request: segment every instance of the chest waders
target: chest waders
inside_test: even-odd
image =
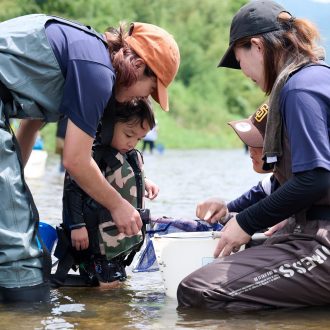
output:
[[[66,175],[63,202],[63,206],[66,212],[64,216],[70,218],[71,229],[79,228],[82,223],[86,226],[89,238],[89,246],[87,250],[77,251],[71,244],[71,231],[65,223],[58,230],[59,239],[54,254],[59,260],[56,272],[52,277],[53,286],[97,286],[100,282],[111,282],[117,280],[122,281],[126,279],[125,267],[130,265],[137,251],[139,251],[144,241],[145,233],[145,225],[137,235],[129,236],[119,233],[109,211],[85,194],[70,177]],[[144,182],[144,175],[141,167],[142,159],[138,151],[133,150],[124,156],[110,147],[99,145],[94,148],[94,158],[108,182],[132,205],[140,211],[141,219],[149,220],[148,210],[143,210]],[[80,275],[67,275],[71,268],[75,270],[79,269]]]
[[[64,78],[45,34],[45,25],[47,21],[52,20],[64,23],[96,36],[106,44],[104,40],[95,32],[81,25],[59,18],[42,15],[27,15],[0,23],[0,154],[0,189],[1,193],[0,224],[0,302],[49,301],[49,286],[48,279],[50,271],[50,257],[41,239],[37,240],[39,216],[29,189],[25,182],[19,147],[18,143],[9,126],[9,118],[17,118],[40,119],[46,122],[56,121],[59,116],[59,108],[63,93]]]

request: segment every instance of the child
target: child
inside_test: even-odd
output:
[[[267,171],[264,170],[262,157],[263,151],[263,143],[266,127],[268,112],[268,105],[264,102],[253,115],[246,119],[232,121],[228,123],[234,130],[243,143],[247,145],[254,171],[258,173],[270,173],[255,186],[236,199],[227,203],[217,198],[210,198],[198,204],[196,211],[196,216],[212,223],[221,219],[222,223],[228,221],[233,213],[237,213],[256,203],[269,195],[279,187],[279,183],[273,174],[273,170]],[[287,220],[284,221],[270,228],[263,233],[267,236],[270,236],[284,226]],[[252,240],[247,246],[253,245]]]
[[[272,173],[263,179],[257,186],[255,186],[241,196],[227,204],[223,201],[217,198],[210,198],[198,204],[196,211],[197,217],[212,223],[224,218],[230,212],[239,212],[260,200],[268,195],[277,188],[278,184]],[[227,123],[232,127],[239,137],[248,147],[254,170],[258,173],[268,173],[262,169],[263,162],[262,161],[263,139],[265,133],[268,111],[268,104],[262,104],[253,115],[246,119],[235,121]]]
[[[134,255],[142,245],[144,237],[143,229],[137,235],[129,236],[119,233],[108,210],[103,207],[84,192],[66,172],[64,185],[63,206],[63,230],[59,232],[60,239],[55,254],[59,259],[59,265],[52,282],[58,285],[76,285],[103,286],[111,287],[126,279],[125,266],[129,265]],[[143,162],[140,154],[134,147],[155,125],[154,115],[149,102],[143,99],[139,99],[126,104],[116,104],[111,107],[111,112],[113,127],[107,127],[107,132],[100,126],[93,148],[93,158],[107,181],[115,188],[118,193],[137,209],[143,209],[144,204],[143,195],[152,200],[158,195],[159,189],[157,185],[143,176],[142,166]],[[72,266],[79,268],[80,274],[79,278],[66,275]],[[112,133],[110,146],[102,143],[102,134],[108,133]],[[69,244],[63,243],[69,235]],[[74,278],[74,283],[69,282]]]

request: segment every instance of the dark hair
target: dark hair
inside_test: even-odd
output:
[[[124,123],[130,122],[133,124],[140,123],[141,128],[145,128],[143,126],[144,121],[146,120],[151,130],[155,125],[155,120],[154,113],[152,108],[151,103],[148,99],[142,98],[138,98],[140,99],[135,99],[129,102],[123,103],[117,103],[114,110],[115,111],[114,116],[114,123],[121,122],[126,122]]]
[[[319,59],[315,52],[317,46],[316,42],[319,38],[319,33],[315,25],[309,21],[304,19],[296,19],[286,12],[282,12],[278,17],[278,20],[281,26],[280,30],[270,32],[259,35],[246,37],[241,39],[235,43],[235,47],[251,48],[251,38],[261,38],[264,45],[264,56],[265,91],[267,95],[269,95],[282,66],[288,58],[297,58],[301,56],[307,57],[312,62],[317,62]]]
[[[136,68],[136,61],[142,58],[136,54],[136,52],[130,48],[125,39],[128,34],[127,29],[127,23],[121,23],[118,29],[112,27],[108,28],[106,32],[106,37],[109,49],[110,57],[114,68],[116,73],[116,84],[128,87],[134,84],[138,80]],[[156,76],[150,68],[146,64],[146,68],[144,74],[149,77],[152,76]]]

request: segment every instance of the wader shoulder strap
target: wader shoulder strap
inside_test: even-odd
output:
[[[144,186],[143,181],[144,179],[142,174],[142,170],[140,164],[139,157],[138,153],[140,152],[135,149],[133,149],[126,154],[128,163],[129,163],[132,168],[134,172],[136,182],[137,192],[137,208],[141,209],[144,205],[142,204],[144,191],[143,192]],[[142,155],[140,154],[141,159],[142,159]]]
[[[108,45],[102,34],[93,29],[91,26],[82,24],[82,23],[72,20],[54,15],[48,16],[49,20],[47,21],[55,21],[72,26],[87,33],[95,36],[99,39],[104,43],[107,48],[108,46]]]

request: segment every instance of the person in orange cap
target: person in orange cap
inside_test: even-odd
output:
[[[142,222],[138,211],[129,203],[107,182],[92,157],[91,151],[98,125],[102,124],[102,142],[106,144],[111,140],[113,129],[112,116],[114,103],[131,101],[137,98],[146,98],[150,95],[158,102],[163,110],[168,111],[169,107],[167,88],[176,76],[180,62],[179,48],[173,36],[163,29],[152,24],[134,22],[127,29],[124,24],[100,34],[90,27],[63,18],[37,14],[14,18],[0,23],[0,148],[1,158],[0,171],[5,177],[0,179],[0,189],[5,197],[0,205],[0,249],[4,252],[0,258],[0,301],[40,301],[49,299],[48,275],[50,262],[45,251],[41,252],[35,236],[39,217],[38,212],[24,179],[23,169],[28,159],[39,129],[47,122],[56,122],[61,116],[67,116],[68,120],[63,152],[63,164],[65,168],[86,193],[110,211],[119,231],[127,235],[133,235],[139,232]],[[10,133],[10,127],[6,124],[11,117],[22,118],[17,134],[17,141]],[[15,203],[8,197],[15,196]]]

